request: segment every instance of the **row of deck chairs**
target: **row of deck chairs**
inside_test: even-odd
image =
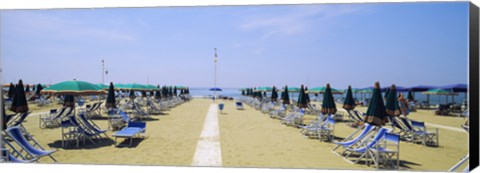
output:
[[[424,122],[417,121],[408,119],[404,117],[388,117],[389,121],[389,125],[393,128],[392,134],[393,133],[399,134],[402,139],[409,142],[416,143],[421,143],[422,145],[435,146],[439,146],[439,137],[438,128],[427,128]],[[356,110],[350,110],[348,112],[351,119],[356,122],[364,122],[364,114]]]
[[[80,142],[83,142],[85,144],[86,140],[90,141],[91,143],[96,144],[95,139],[97,142],[101,142],[103,137],[108,138],[108,135],[106,134],[106,130],[103,130],[87,117],[85,113],[81,113],[77,116],[69,116],[61,122],[62,132],[62,147],[64,147],[70,142],[76,142],[76,147],[79,147]]]

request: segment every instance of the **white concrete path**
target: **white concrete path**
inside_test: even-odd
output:
[[[222,166],[221,149],[219,133],[218,112],[218,104],[211,104],[208,112],[204,122],[204,126],[199,139],[193,159],[192,166]]]

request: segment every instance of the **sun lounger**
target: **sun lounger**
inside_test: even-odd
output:
[[[132,145],[133,137],[138,136],[143,133],[144,135],[146,128],[146,123],[142,122],[129,122],[127,127],[126,127],[112,135],[113,136],[115,137],[115,146],[117,147],[121,145],[119,143],[117,146],[117,138],[125,138],[125,140],[131,139],[130,140],[129,145],[130,148]]]
[[[76,146],[78,147],[81,140],[85,143],[86,138],[87,139],[94,144],[96,144],[94,140],[99,134],[96,133],[86,128],[82,125],[76,120],[75,116],[69,116],[67,121],[62,121],[61,125],[62,127],[62,147],[65,147],[65,143],[66,143],[71,140],[76,141]]]
[[[353,133],[342,141],[333,141],[333,142],[338,145],[331,150],[331,151],[336,154],[339,155],[341,155],[334,150],[338,149],[340,147],[346,148],[350,148],[361,141],[361,140],[365,138],[373,131],[374,128],[375,127],[369,124],[367,122],[364,126],[363,130],[360,128]],[[362,130],[360,134],[354,138],[352,137],[355,135]]]
[[[22,130],[17,126],[13,126],[15,127],[10,127],[6,129],[7,134],[11,137],[10,138],[14,140],[22,149],[23,150],[19,152],[25,151],[27,155],[27,159],[37,159],[45,156],[49,156],[56,163],[56,159],[51,155],[57,150],[47,151],[40,147],[40,149],[34,147],[36,147],[40,146],[38,142],[35,140],[29,140],[35,144],[31,144],[23,134]]]
[[[396,134],[390,133],[386,133],[382,141],[376,144],[375,147],[371,148],[370,151],[372,151],[375,156],[374,161],[375,159],[377,164],[376,167],[377,169],[380,164],[381,161],[384,167],[388,165],[392,166],[395,169],[399,169],[399,162],[400,164],[399,155],[400,149],[399,145],[400,141],[400,136]]]
[[[69,107],[63,107],[59,112],[55,109],[50,110],[50,114],[40,115],[39,118],[39,127],[42,128],[50,128],[59,127],[61,124],[61,119],[62,117],[70,115],[73,111],[74,110]]]
[[[370,140],[362,140],[362,141],[359,146],[358,146],[354,148],[350,147],[345,148],[348,153],[344,158],[348,162],[353,164],[357,163],[363,159],[368,166],[372,162],[374,162],[378,169],[378,163],[373,152],[372,153],[371,149],[376,147],[376,146],[385,136],[385,134],[391,131],[391,129],[385,128],[380,128],[375,136]],[[353,153],[357,153],[362,154],[358,157],[357,157],[355,161],[352,161],[347,158]]]
[[[244,110],[244,108],[242,102],[236,102],[236,109],[239,110]]]
[[[92,121],[87,119],[85,114],[79,114],[79,119],[81,120],[82,124],[84,124],[88,129],[92,130],[95,134],[101,135],[103,134],[107,139],[108,137],[107,133],[106,135],[107,130],[103,130],[97,125]]]

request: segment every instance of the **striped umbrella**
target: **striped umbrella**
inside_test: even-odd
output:
[[[369,105],[366,113],[365,122],[369,123],[369,124],[377,126],[381,126],[386,125],[384,124],[388,122],[387,115],[385,105],[384,105],[379,82],[376,82],[374,86],[372,97],[371,96],[371,101]]]

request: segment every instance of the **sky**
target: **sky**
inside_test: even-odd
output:
[[[194,87],[209,87],[214,85],[214,48],[218,49],[217,76],[217,87],[290,86],[307,85],[311,87],[322,86],[329,82],[334,88],[345,88],[349,85],[360,88],[372,86],[376,80],[382,85],[412,86],[417,85],[442,85],[467,82],[468,72],[468,2],[381,3],[292,5],[246,6],[130,8],[63,9],[49,10],[1,10],[0,15],[0,54],[3,71],[2,82],[11,83],[21,79],[26,83],[55,83],[73,79],[97,83],[102,82],[102,58],[109,73],[105,77],[105,83],[139,83],[159,85],[184,85]]]

